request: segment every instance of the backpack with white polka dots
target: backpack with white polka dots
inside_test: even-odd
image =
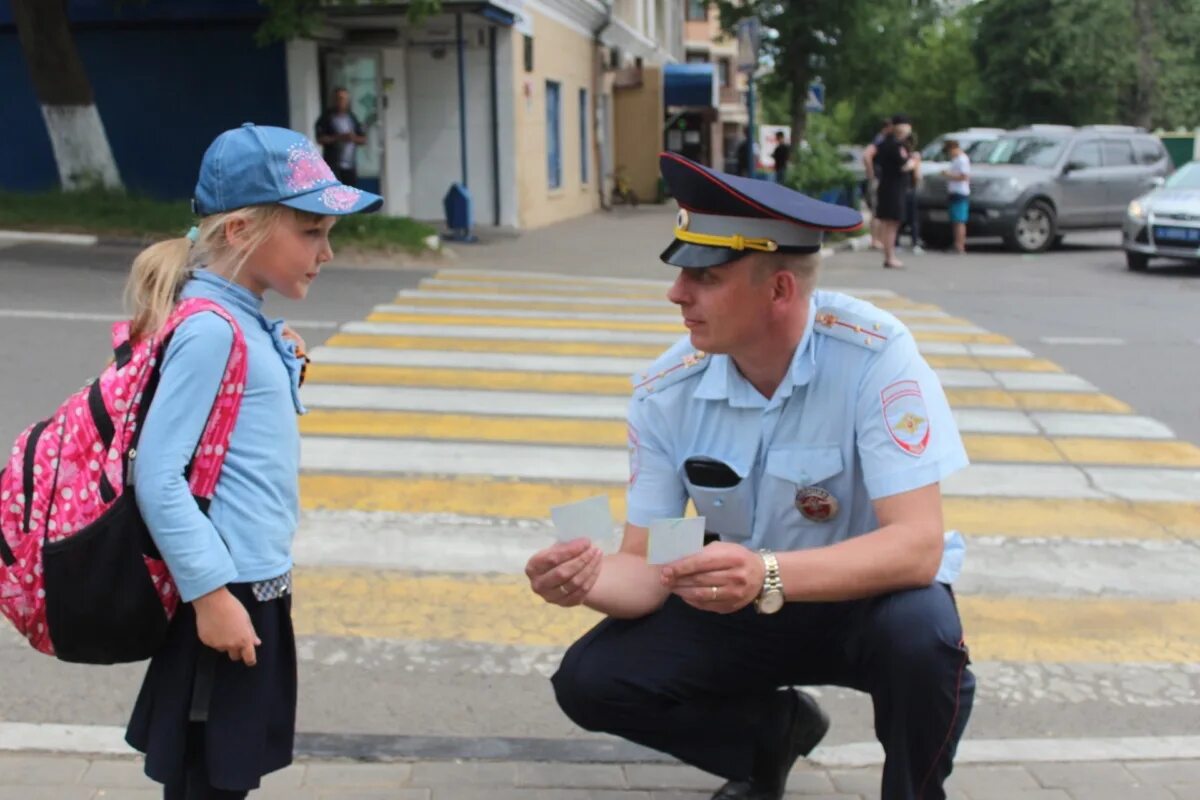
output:
[[[0,476],[0,610],[38,650],[68,662],[106,664],[148,659],[160,647],[179,601],[175,586],[138,510],[131,479],[139,432],[157,387],[161,362],[171,335],[182,322],[196,313],[214,312],[232,325],[234,337],[222,384],[187,473],[190,490],[204,511],[213,494],[240,407],[246,374],[246,345],[239,326],[226,310],[207,299],[181,300],[158,333],[131,343],[129,321],[114,324],[112,335],[115,358],[101,375],[69,398],[50,418],[33,425],[18,437]]]

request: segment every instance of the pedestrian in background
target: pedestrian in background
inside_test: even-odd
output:
[[[133,472],[138,508],[183,600],[172,620],[165,643],[151,660],[126,733],[128,743],[145,754],[144,773],[164,785],[164,800],[234,800],[259,787],[262,776],[292,762],[297,694],[297,664],[291,614],[292,542],[298,519],[299,430],[301,360],[281,321],[263,316],[264,295],[270,290],[291,300],[303,300],[322,265],[332,257],[328,235],[338,215],[377,210],[383,198],[341,184],[310,141],[292,130],[248,124],[219,135],[204,155],[193,201],[200,222],[186,237],[154,244],[135,259],[128,286],[135,338],[153,335],[180,298],[205,298],[227,310],[244,337],[247,368],[240,409],[210,505],[203,511],[191,494],[186,474],[222,385],[236,334],[233,326],[214,312],[199,312],[179,325],[165,350],[158,389],[144,422]]]
[[[786,175],[790,159],[791,151],[791,146],[787,143],[785,132],[781,130],[776,133],[776,146],[773,151],[772,156],[774,163],[774,173],[776,182],[782,184],[785,182]]]
[[[911,183],[909,174],[915,166],[910,152],[904,143],[912,131],[907,115],[897,114],[892,120],[892,130],[878,147],[876,155],[878,184],[876,216],[879,221],[879,234],[884,250],[883,267],[888,268],[901,268],[904,264],[896,258],[895,252],[900,224],[904,218],[907,192]]]
[[[948,212],[953,232],[953,245],[955,252],[961,254],[965,253],[966,230],[969,217],[970,178],[971,166],[970,159],[957,140],[950,139],[945,142],[945,149],[950,161],[950,166],[945,174],[948,196]]]
[[[907,229],[911,243],[911,252],[915,255],[923,255],[924,251],[920,243],[920,235],[919,212],[917,196],[921,181],[921,166],[922,162],[915,132],[909,134],[904,144],[909,153],[913,168],[908,172],[909,180],[905,204],[905,215],[901,231]]]
[[[871,241],[869,246],[873,249],[879,249],[883,247],[883,243],[880,233],[880,226],[876,215],[878,187],[878,151],[879,147],[891,133],[893,123],[890,118],[882,120],[880,131],[863,151],[862,160],[866,175],[866,203],[872,214],[870,225]]]
[[[365,129],[350,109],[350,95],[347,89],[340,87],[335,89],[332,108],[326,110],[316,122],[316,139],[323,147],[323,158],[333,170],[338,181],[344,185],[354,187],[357,183],[357,172],[356,161],[357,147],[366,143]]]

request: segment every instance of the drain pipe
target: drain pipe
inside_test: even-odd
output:
[[[612,25],[614,14],[614,0],[604,0],[605,10],[604,20],[593,32],[594,50],[592,107],[593,129],[593,145],[596,180],[601,208],[607,211],[611,209],[605,191],[605,182],[607,178],[604,173],[604,166],[602,154],[601,136],[607,132],[601,132],[601,121],[598,113],[603,86],[604,65],[603,60],[604,47],[602,37],[605,31]],[[613,98],[610,99],[607,113],[603,122],[612,128],[611,119],[613,115]]]

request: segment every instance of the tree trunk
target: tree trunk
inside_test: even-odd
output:
[[[807,119],[807,91],[812,78],[807,63],[807,54],[794,56],[795,62],[790,71],[791,87],[790,100],[791,134],[790,143],[792,147],[793,163],[797,163],[801,156],[800,146],[806,137]]]
[[[110,188],[121,188],[120,178],[103,125],[94,103],[91,87],[70,31],[65,0],[10,0],[17,32],[50,138],[63,189],[74,190],[99,185]]]
[[[1156,87],[1155,40],[1154,12],[1155,0],[1133,0],[1133,7],[1137,46],[1136,84],[1134,91],[1133,111],[1135,124],[1150,130],[1153,120],[1154,96]]]

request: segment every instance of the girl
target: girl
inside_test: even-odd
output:
[[[191,496],[185,475],[217,395],[234,338],[232,327],[215,313],[198,313],[178,327],[165,350],[157,393],[145,421],[133,473],[138,507],[176,583],[182,601],[164,647],[152,659],[127,731],[127,742],[146,754],[145,774],[164,785],[165,800],[239,799],[259,786],[261,776],[291,763],[296,703],[296,659],[291,619],[291,547],[298,516],[299,433],[295,414],[303,412],[298,393],[301,361],[280,320],[267,319],[261,309],[268,289],[292,300],[303,300],[322,265],[333,257],[327,237],[337,215],[377,210],[383,198],[340,184],[307,138],[287,129],[246,125],[219,135],[204,155],[192,206],[201,219],[186,238],[155,244],[136,258],[126,293],[133,308],[133,338],[154,334],[180,298],[202,297],[218,303],[236,319],[247,344],[247,372],[240,411],[208,513]]]

